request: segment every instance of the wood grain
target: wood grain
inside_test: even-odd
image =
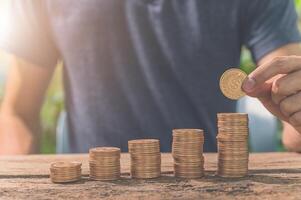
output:
[[[217,154],[205,154],[205,161],[206,177],[194,180],[180,179],[173,177],[172,172],[172,168],[173,164],[171,154],[162,154],[162,166],[163,176],[157,179],[143,180],[132,179],[128,176],[130,163],[128,154],[123,154],[121,159],[123,176],[121,180],[108,182],[94,181],[89,180],[88,176],[88,155],[84,154],[62,155],[40,155],[18,156],[10,156],[0,157],[0,199],[83,199],[147,199],[243,199],[299,199],[301,195],[301,155],[293,153],[264,153],[260,154],[250,154],[250,172],[248,177],[237,179],[226,179],[215,176]],[[85,175],[81,181],[73,184],[55,184],[51,183],[48,177],[50,163],[63,160],[78,161],[83,162],[83,171]]]

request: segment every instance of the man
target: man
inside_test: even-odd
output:
[[[260,66],[253,72],[245,83],[243,88],[248,94],[259,98],[271,112],[282,119],[285,124],[283,140],[285,145],[295,151],[301,150],[300,109],[300,57],[277,57],[300,54],[299,42],[300,38],[296,23],[297,17],[292,0],[230,0],[224,1],[208,0],[92,0],[88,1],[52,0],[36,1],[30,0],[11,1],[12,24],[13,28],[8,37],[3,39],[0,46],[15,55],[8,81],[1,111],[0,150],[1,154],[21,154],[35,152],[40,131],[39,114],[45,91],[58,60],[64,60],[64,81],[71,148],[72,152],[87,152],[91,146],[118,146],[126,150],[128,140],[136,138],[160,138],[162,151],[170,151],[172,128],[202,128],[206,131],[205,151],[216,151],[216,112],[235,112],[235,102],[224,98],[219,90],[218,81],[220,76],[227,68],[239,65],[241,46],[246,45],[251,51],[254,59]]]

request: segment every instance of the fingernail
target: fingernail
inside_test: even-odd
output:
[[[243,86],[243,90],[245,90],[247,92],[251,92],[255,87],[256,83],[255,79],[248,77],[247,78],[244,82]]]

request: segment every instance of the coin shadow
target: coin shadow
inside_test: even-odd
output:
[[[158,177],[159,178],[144,179],[132,178],[128,175],[123,175],[120,179],[115,181],[111,181],[111,183],[124,186],[137,186],[147,184],[153,184],[155,183],[162,184],[166,183],[167,184],[181,182],[189,181],[186,179],[178,178],[174,177],[172,173],[165,173]]]
[[[289,169],[285,168],[281,168],[283,169],[262,169],[250,170],[248,171],[252,174],[269,174],[280,173],[295,174],[301,173],[301,168],[293,168]]]
[[[297,168],[293,169],[270,169],[250,170],[250,179],[255,182],[263,183],[268,184],[301,184],[301,180],[299,174],[301,174],[301,169],[295,169]],[[291,176],[282,176],[285,174],[289,175]],[[294,175],[295,173],[295,177]]]
[[[232,182],[237,182],[245,180],[248,180],[249,178],[249,176],[247,176],[239,178],[229,178],[221,177],[216,174],[216,171],[212,171],[214,170],[210,171],[205,171],[205,176],[203,177],[198,179],[194,179],[194,181],[201,182],[210,182],[215,183]]]
[[[172,184],[183,183],[188,182],[192,180],[198,182],[227,183],[232,183],[244,181],[249,181],[267,184],[301,184],[301,180],[298,174],[301,174],[301,169],[260,169],[256,170],[249,170],[249,175],[245,177],[239,178],[225,178],[218,176],[214,170],[205,172],[205,176],[197,179],[192,179],[178,178],[174,176],[172,172],[165,173],[161,175],[161,177],[150,179],[141,179],[133,178],[128,174],[123,174],[119,180],[109,181],[98,181],[101,182],[106,183],[123,186],[133,187],[141,185],[158,183],[159,184]],[[83,184],[89,181],[93,181],[87,176],[78,181],[72,184]],[[296,176],[290,176],[292,177],[285,176],[281,176],[278,174],[296,174]]]
[[[256,170],[249,170],[249,174],[247,176],[239,178],[224,178],[217,175],[215,171],[206,171],[205,177],[202,179],[197,179],[194,181],[205,182],[211,182],[216,183],[227,182],[229,183],[234,182],[249,181],[267,184],[301,184],[301,180],[299,175],[297,174],[301,174],[301,169],[261,169],[263,170],[260,169]],[[280,174],[296,174],[296,176],[280,176]]]
[[[88,177],[90,176],[82,176],[80,180],[74,182],[66,183],[62,183],[62,184],[66,185],[73,184],[71,185],[80,184],[86,184],[84,183],[88,182],[92,180]]]

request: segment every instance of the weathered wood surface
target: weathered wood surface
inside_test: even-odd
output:
[[[262,154],[251,154],[249,167],[250,169],[250,176],[239,179],[226,179],[215,176],[216,164],[217,159],[216,154],[205,154],[205,161],[206,177],[195,180],[190,180],[174,178],[172,174],[172,159],[170,154],[162,154],[162,167],[163,175],[160,179],[144,180],[131,179],[128,174],[129,170],[129,158],[128,154],[123,154],[121,159],[123,176],[121,180],[108,182],[92,181],[88,179],[88,156],[84,154],[70,155],[46,155],[14,156],[0,157],[0,199],[90,199],[278,199],[301,199],[301,155],[293,153],[266,153]],[[71,184],[52,184],[48,178],[50,162],[61,160],[74,160],[83,162],[83,179],[79,182]]]

